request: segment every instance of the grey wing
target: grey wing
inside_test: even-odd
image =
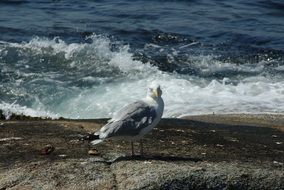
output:
[[[118,136],[134,136],[139,134],[141,130],[142,129],[152,124],[157,115],[155,108],[149,105],[142,101],[138,101],[128,105],[118,112],[115,118],[116,119],[111,120],[108,124],[103,127],[103,131],[101,131],[101,135],[105,138],[113,137]]]
[[[135,112],[140,108],[146,107],[148,106],[145,102],[141,101],[137,101],[135,102],[134,102],[125,106],[116,113],[115,113],[114,117],[109,121],[120,120],[121,120]]]

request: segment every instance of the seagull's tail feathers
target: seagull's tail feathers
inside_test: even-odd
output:
[[[94,145],[98,144],[104,141],[102,140],[104,139],[100,139],[92,141],[91,140],[91,144]]]
[[[100,135],[100,131],[98,131],[94,133],[94,135],[99,136]]]
[[[102,137],[106,132],[108,129],[109,123],[105,125],[104,125],[100,130],[94,133],[94,135],[100,137],[98,138],[102,138]]]
[[[91,142],[92,145],[95,145],[100,143],[104,141],[104,139],[108,138],[109,133],[108,131],[113,128],[109,128],[112,126],[112,122],[108,123],[101,128],[100,130],[95,133],[94,132],[94,136],[96,136],[99,138],[92,141]]]

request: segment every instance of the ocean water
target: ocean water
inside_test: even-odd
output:
[[[111,117],[115,111],[127,103],[145,97],[148,84],[155,82],[161,84],[165,106],[164,117],[178,117],[185,115],[220,113],[284,113],[284,2],[280,0],[234,0],[230,1],[214,0],[177,0],[173,1],[161,0],[136,0],[132,1],[122,0],[116,1],[112,0],[0,0],[0,107],[8,117],[12,113],[40,116],[75,118],[90,118]]]

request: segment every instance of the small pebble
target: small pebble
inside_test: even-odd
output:
[[[277,138],[277,135],[272,135],[272,138]]]
[[[179,129],[176,131],[181,132],[186,132],[183,130]]]
[[[68,156],[64,154],[59,154],[61,155],[57,155],[61,158],[66,158]]]
[[[88,151],[88,154],[91,155],[98,155],[99,153],[96,149],[92,149]]]
[[[281,142],[276,142],[277,146],[278,145],[284,144]]]
[[[223,147],[225,145],[217,144],[215,145],[218,147]]]
[[[210,130],[210,131],[215,133],[217,131],[215,130]]]
[[[282,167],[283,163],[277,161],[273,161],[273,164],[280,165],[281,165]]]
[[[235,142],[239,142],[239,140],[234,138],[231,138],[230,141]]]
[[[144,161],[144,164],[151,164],[153,162],[149,161]]]
[[[55,147],[51,145],[46,145],[40,152],[41,155],[48,155],[52,153],[55,149]]]

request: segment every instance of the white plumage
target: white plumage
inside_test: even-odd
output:
[[[127,105],[117,112],[111,120],[97,132],[95,134],[99,136],[99,139],[91,142],[94,145],[102,142],[107,139],[118,140],[126,140],[131,141],[132,149],[132,154],[134,154],[133,141],[140,140],[140,153],[143,154],[143,145],[141,139],[155,127],[159,122],[162,116],[164,108],[164,104],[163,100],[161,96],[162,92],[159,85],[151,85],[148,89],[147,95],[144,99],[132,103]]]

